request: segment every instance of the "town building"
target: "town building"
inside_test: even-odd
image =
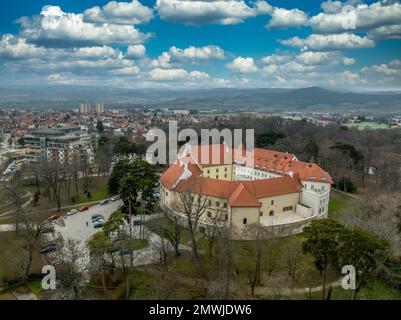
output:
[[[208,201],[204,211],[199,219],[199,224],[198,228],[200,232],[208,232],[211,225],[215,225],[216,217],[221,222],[221,226],[225,226],[232,230],[233,237],[240,239],[246,238],[247,225],[259,225],[265,227],[267,232],[273,237],[299,233],[313,219],[327,217],[330,192],[332,181],[331,176],[316,164],[299,161],[296,156],[292,154],[257,148],[251,154],[247,154],[242,145],[234,150],[222,144],[215,145],[189,146],[179,158],[160,178],[160,205],[170,214],[177,215],[185,225],[187,213],[182,210],[183,203],[184,195],[191,195],[194,207],[199,207],[199,202]]]
[[[60,128],[56,129],[47,129],[31,130],[28,134],[24,136],[25,148],[26,152],[25,154],[26,158],[36,161],[41,158],[51,161],[56,161],[65,164],[72,163],[84,159],[91,163],[92,163],[94,159],[91,136],[87,133],[73,128]]]
[[[81,102],[79,106],[79,113],[84,114],[90,113],[91,111],[91,107],[89,103],[85,102]]]
[[[96,107],[95,109],[97,114],[103,114],[105,112],[104,103],[102,102],[98,102],[97,104],[96,102]]]

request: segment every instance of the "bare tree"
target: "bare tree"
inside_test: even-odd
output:
[[[295,283],[296,277],[298,272],[300,255],[302,250],[301,244],[297,238],[293,237],[290,237],[286,245],[286,256],[288,268],[288,274],[290,278],[291,282],[291,288],[293,288]]]
[[[20,231],[19,230],[19,225],[22,219],[23,209],[23,200],[24,192],[23,188],[24,186],[23,177],[20,171],[16,171],[10,180],[10,181],[3,183],[6,199],[15,206],[15,211],[14,209],[13,215],[15,219],[16,228],[16,232]]]
[[[63,299],[72,299],[74,300],[81,299],[83,295],[84,282],[85,278],[85,273],[88,269],[88,263],[86,260],[86,253],[79,241],[69,239],[61,250],[57,251],[51,262],[56,268],[56,273],[60,291]]]
[[[196,236],[199,224],[200,219],[205,212],[209,203],[209,199],[207,195],[203,195],[203,179],[188,179],[186,182],[186,190],[183,192],[178,192],[178,202],[173,205],[174,209],[181,215],[184,216],[191,240],[192,255],[195,260],[198,261],[198,254],[197,241]]]
[[[213,253],[213,249],[217,241],[218,237],[222,235],[222,230],[226,223],[226,221],[225,217],[227,213],[227,210],[224,210],[224,207],[220,206],[214,210],[213,209],[214,213],[210,211],[210,218],[209,216],[205,219],[207,219],[205,226],[206,224],[206,232],[208,244],[208,249],[209,257],[212,257]]]
[[[249,284],[251,291],[251,295],[254,296],[254,291],[257,284],[260,284],[261,280],[261,268],[262,264],[263,248],[265,243],[266,237],[266,233],[264,228],[259,224],[252,224],[247,226],[247,227],[244,231],[245,237],[251,241],[250,243],[252,250],[252,263],[249,264],[248,273]]]
[[[266,256],[265,262],[266,260],[266,270],[269,278],[271,276],[273,272],[276,268],[278,263],[278,255],[277,244],[277,240],[273,238],[267,240],[266,243],[265,258]]]
[[[220,237],[217,246],[217,253],[214,259],[215,264],[218,271],[217,284],[217,298],[222,300],[226,300],[230,297],[231,287],[231,283],[234,275],[235,268],[233,258],[232,251],[231,230],[227,227],[223,227],[220,232]]]
[[[27,212],[23,211],[21,218],[21,224],[22,228],[21,235],[23,242],[23,246],[27,253],[27,260],[25,270],[25,279],[29,279],[28,278],[31,268],[33,257],[36,251],[39,249],[38,246],[40,243],[41,237],[45,229],[50,227],[51,225],[46,215],[42,212],[37,211],[31,212]]]
[[[179,218],[175,214],[171,214],[170,216],[170,220],[173,226],[167,225],[169,224],[161,226],[160,227],[161,234],[169,240],[174,249],[176,257],[180,256],[179,246],[180,246],[182,240],[182,236],[184,229],[184,228],[179,220]]]

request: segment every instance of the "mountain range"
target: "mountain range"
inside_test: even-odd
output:
[[[335,90],[318,87],[312,87],[296,89],[256,88],[229,88],[186,90],[132,89],[120,89],[113,87],[73,86],[50,86],[48,87],[12,88],[0,88],[0,107],[48,107],[65,108],[78,107],[79,102],[84,101],[94,103],[100,100],[110,107],[116,107],[141,108],[145,107],[154,108],[179,108],[209,110],[214,109],[236,111],[256,111],[260,110],[279,111],[322,111],[329,112],[362,111],[369,113],[396,113],[401,114],[401,92],[356,92]]]

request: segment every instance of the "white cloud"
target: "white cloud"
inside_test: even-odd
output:
[[[112,73],[118,75],[135,75],[140,73],[140,69],[136,66],[131,66],[123,68],[114,70]]]
[[[288,54],[282,54],[284,55],[278,54],[274,54],[272,55],[266,56],[261,59],[262,63],[267,64],[272,64],[283,63],[287,62],[292,59],[292,56]]]
[[[242,73],[254,73],[258,71],[257,67],[254,63],[254,59],[250,57],[245,58],[241,57],[237,57],[231,62],[227,64],[227,67],[231,70],[235,72]]]
[[[298,9],[293,9],[289,10],[281,8],[274,8],[271,19],[267,25],[268,28],[281,28],[296,27],[306,25],[308,18],[306,13]]]
[[[52,83],[55,83],[65,85],[70,85],[75,83],[74,79],[69,76],[63,75],[64,74],[60,74],[56,73],[58,74],[50,74],[47,78],[48,81]]]
[[[21,24],[20,36],[32,42],[46,46],[60,47],[85,46],[99,44],[133,44],[142,43],[152,36],[149,34],[144,34],[138,31],[135,27],[126,25],[104,24],[96,24],[84,22],[82,14],[64,13],[59,7],[47,6],[42,11],[41,15],[37,16],[20,18],[17,22]],[[54,12],[59,13],[54,16]]]
[[[154,68],[156,69],[152,69],[149,73],[151,79],[156,80],[188,80],[205,79],[210,78],[208,74],[204,72],[196,71],[189,72],[183,69],[166,69]]]
[[[326,64],[324,65],[332,64],[332,65],[340,63],[346,65],[351,65],[355,63],[354,58],[344,57],[342,53],[338,51],[324,51],[318,52],[310,51],[302,52],[296,57],[298,61],[306,65],[319,65]]]
[[[226,56],[224,50],[217,46],[211,45],[201,47],[197,47],[191,46],[187,48],[183,49],[178,48],[174,47],[174,46],[170,48],[169,52],[171,55],[180,59],[197,59],[202,60],[213,59],[222,59]]]
[[[0,58],[15,59],[26,59],[39,57],[43,56],[46,52],[45,48],[40,48],[32,44],[27,43],[25,39],[18,38],[10,34],[6,34],[1,38],[0,43]]]
[[[370,37],[379,38],[401,38],[400,28],[401,30],[401,3],[392,1],[390,2],[381,1],[370,4],[355,4],[355,20],[356,32],[366,32]],[[350,16],[346,11],[342,11],[344,4],[338,1],[328,2],[321,6],[326,10],[325,11],[309,19],[309,22],[315,32],[322,33],[335,33],[344,32],[343,23],[349,21]]]
[[[126,53],[124,56],[125,58],[130,59],[137,59],[145,57],[146,53],[146,47],[141,44],[137,44],[139,45],[132,45],[128,46]]]
[[[225,87],[230,85],[231,84],[231,80],[222,78],[214,78],[213,81],[216,85],[222,87],[222,86]]]
[[[350,86],[357,86],[362,85],[367,83],[365,78],[364,80],[358,73],[357,73],[350,71],[345,71],[343,72],[337,73],[332,77],[328,77],[328,83],[329,83],[333,86],[343,86],[341,87]]]
[[[388,77],[390,77],[401,76],[401,60],[397,59],[396,59],[394,60],[393,60],[388,64],[373,65],[371,66],[362,68],[362,72],[367,73],[376,73],[384,75]]]
[[[150,64],[151,66],[152,67],[157,68],[161,68],[168,69],[173,67],[173,65],[171,63],[171,55],[167,52],[163,52],[157,59],[153,59]]]
[[[108,23],[125,25],[140,24],[148,23],[153,17],[152,9],[142,5],[139,1],[135,0],[131,2],[121,2],[111,1],[101,8],[98,6],[85,10],[83,15],[83,19],[85,22],[98,23]]]
[[[375,43],[374,41],[366,37],[361,37],[357,35],[353,34],[345,33],[339,34],[331,34],[327,35],[317,34],[312,34],[304,39],[297,37],[298,36],[285,40],[279,40],[280,44],[301,48],[304,50],[314,50],[318,51],[350,49],[367,48],[374,47]]]
[[[272,8],[267,2],[259,0],[252,6],[249,6],[244,0],[157,0],[155,7],[161,19],[171,22],[182,23],[190,25],[215,24],[229,25],[241,23],[248,18],[263,14],[267,14],[271,12]]]

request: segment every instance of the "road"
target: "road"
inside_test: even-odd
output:
[[[66,242],[69,238],[70,239],[78,240],[84,243],[95,233],[102,229],[95,229],[91,219],[92,215],[99,214],[104,216],[105,220],[107,220],[113,212],[117,211],[119,206],[121,206],[123,202],[120,200],[115,202],[112,202],[106,205],[96,205],[83,212],[78,212],[77,214],[70,216],[65,216],[61,219],[55,225],[55,233],[59,233],[63,238]],[[88,227],[86,224],[88,221]]]
[[[70,216],[65,216],[54,224],[55,230],[54,234],[49,234],[49,241],[60,236],[66,241],[71,239],[80,241],[86,257],[83,258],[82,265],[86,265],[89,261],[89,252],[86,244],[92,235],[101,230],[102,229],[95,229],[91,219],[92,215],[96,215],[101,214],[107,220],[113,212],[117,211],[119,206],[124,202],[120,200],[106,205],[96,205],[83,212],[78,212],[77,214]],[[150,231],[145,226],[145,238],[149,244],[147,247],[133,252],[135,266],[145,265],[159,262],[160,257],[160,253],[158,250],[158,245],[162,240],[160,236]],[[16,230],[14,225],[0,225],[0,232]],[[145,221],[161,217],[164,214],[161,213],[145,216]],[[139,238],[140,226],[133,226],[133,234],[134,238]],[[188,246],[181,245],[180,250],[190,250]],[[169,251],[173,251],[173,247],[169,244]],[[129,228],[128,224],[124,227],[128,230]],[[119,261],[117,253],[116,255],[116,260]]]

